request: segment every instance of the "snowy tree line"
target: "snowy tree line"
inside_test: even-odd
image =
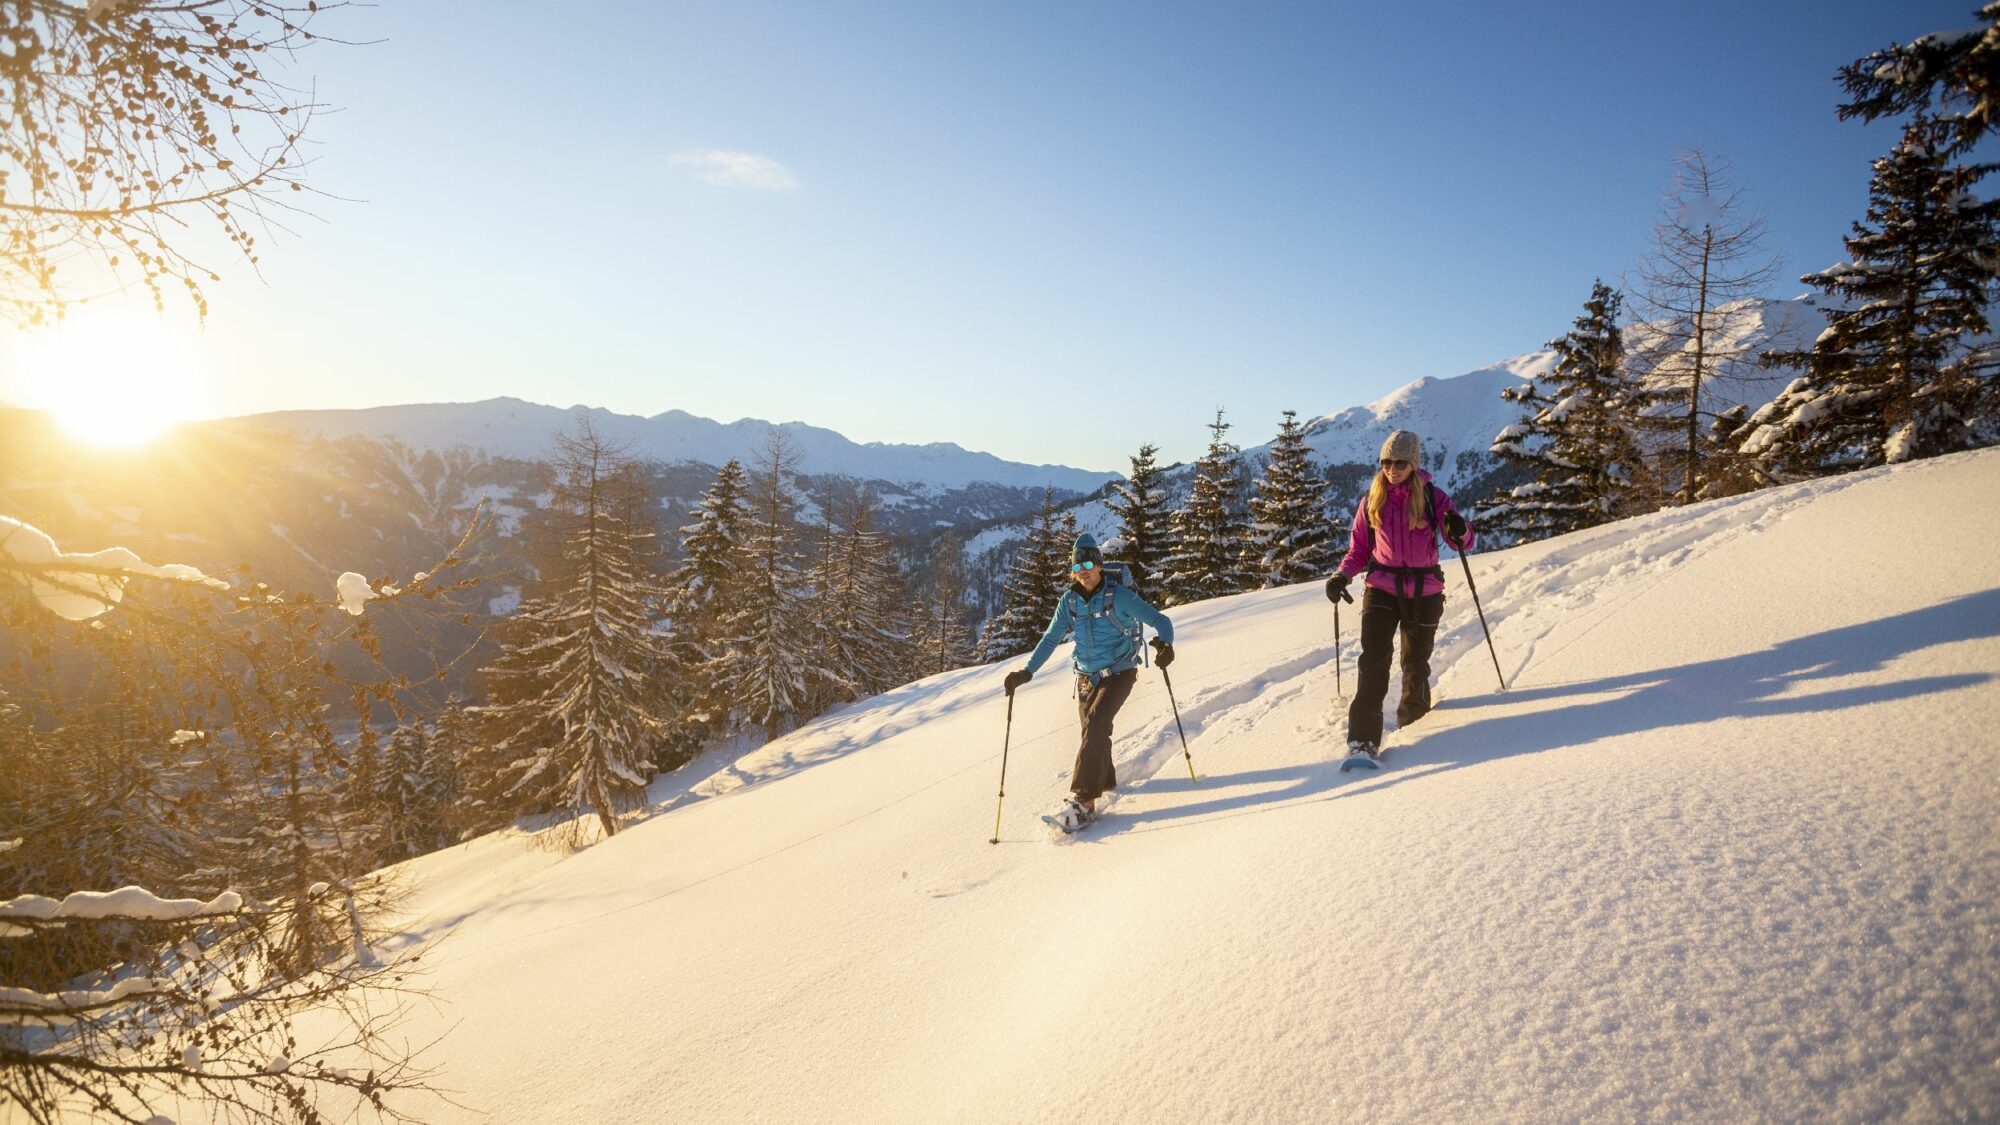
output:
[[[1230,425],[1219,410],[1210,425],[1210,445],[1195,465],[1187,500],[1173,508],[1154,444],[1146,444],[1132,457],[1129,477],[1114,485],[1110,506],[1119,519],[1117,535],[1106,543],[1107,557],[1125,564],[1143,595],[1160,606],[1168,606],[1299,582],[1328,572],[1344,550],[1327,511],[1329,486],[1306,445],[1304,428],[1288,410],[1260,473],[1253,480],[1238,446],[1226,440]],[[1051,492],[1024,542],[1015,553],[1003,586],[1001,607],[985,624],[978,649],[981,661],[996,661],[1031,649],[1048,624],[1059,596],[1069,586],[1069,550],[1077,531],[1074,511],[1059,511]]]
[[[1809,347],[1752,352],[1734,322],[1776,271],[1758,247],[1763,219],[1746,212],[1722,162],[1700,149],[1681,156],[1655,243],[1633,286],[1641,319],[1628,330],[1619,324],[1627,295],[1598,280],[1571,330],[1550,344],[1558,359],[1549,375],[1503,392],[1522,417],[1496,435],[1491,450],[1533,477],[1490,498],[1476,515],[1501,543],[1539,539],[1657,509],[1783,483],[1979,447],[2000,442],[2000,358],[1988,313],[2000,281],[2000,201],[1979,199],[1974,188],[1999,165],[1969,160],[1970,151],[1993,129],[2000,79],[2000,1],[1981,8],[1982,29],[1922,38],[1860,58],[1839,71],[1850,100],[1838,107],[1842,119],[1907,115],[1898,145],[1873,162],[1867,210],[1844,240],[1849,259],[1801,278],[1819,292],[1828,327]],[[1754,371],[1798,372],[1775,398],[1754,412],[1741,405],[1715,409],[1715,388]]]
[[[433,735],[436,780],[410,791],[448,810],[430,821],[466,834],[502,826],[527,813],[588,814],[605,835],[617,832],[620,813],[638,803],[652,776],[684,764],[709,746],[752,730],[775,738],[828,709],[972,661],[963,561],[954,542],[942,541],[923,562],[924,582],[918,583],[881,524],[881,503],[866,488],[817,497],[820,521],[807,521],[795,454],[778,433],[755,465],[724,464],[679,534],[679,566],[668,569],[664,531],[640,481],[641,468],[586,426],[560,439],[549,515],[526,530],[535,571],[518,611],[497,626],[500,655],[482,670],[486,697],[455,713],[453,736]]]

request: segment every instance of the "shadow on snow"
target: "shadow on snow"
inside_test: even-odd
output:
[[[1792,694],[1822,681],[1880,671],[1897,658],[1935,646],[2000,636],[2000,588],[1969,595],[1915,611],[1801,637],[1759,651],[1661,669],[1474,696],[1454,696],[1452,709],[1502,702],[1545,701],[1556,705],[1532,712],[1467,723],[1426,735],[1414,726],[1412,740],[1393,750],[1395,768],[1383,775],[1362,775],[1363,784],[1342,789],[1338,761],[1206,777],[1198,788],[1204,792],[1290,781],[1288,786],[1108,818],[1100,835],[1163,829],[1182,822],[1298,803],[1361,796],[1382,788],[1497,759],[1576,746],[1643,731],[1698,724],[1731,717],[1765,717],[1833,711],[1958,690],[1996,680],[1991,671],[1938,675]],[[1133,791],[1186,792],[1198,787],[1175,778],[1142,781]],[[1563,698],[1602,696],[1615,697],[1562,705]]]

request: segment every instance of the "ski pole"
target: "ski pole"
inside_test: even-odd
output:
[[[1198,780],[1196,776],[1178,710],[1171,686],[1171,679],[1166,668],[1161,666],[1160,670],[1167,689],[1177,728],[1190,774],[1191,783],[1198,784]]]
[[[1004,804],[1004,781],[1011,738],[1011,717],[1014,698],[1013,693],[1009,691],[1005,732],[1003,736],[1003,758],[999,786],[999,798],[996,804],[996,820],[994,834],[989,842],[997,846],[1001,817],[1001,809]]]
[[[1480,602],[1466,555],[1461,551],[1460,556],[1468,583],[1489,649],[1495,668],[1501,691],[1506,691],[1505,679],[1499,664],[1491,635]]]

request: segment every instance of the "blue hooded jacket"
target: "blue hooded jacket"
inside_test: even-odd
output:
[[[1060,598],[1047,629],[1029,658],[1026,669],[1031,675],[1043,665],[1067,633],[1075,632],[1074,665],[1077,673],[1097,681],[1109,674],[1138,667],[1142,655],[1134,638],[1139,622],[1152,626],[1162,641],[1171,644],[1174,630],[1169,619],[1125,585],[1112,583],[1107,577],[1089,596],[1075,583]],[[1095,540],[1087,533],[1079,536],[1071,557],[1097,556]]]

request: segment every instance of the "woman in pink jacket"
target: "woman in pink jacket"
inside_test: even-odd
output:
[[[1349,753],[1365,756],[1369,765],[1379,756],[1392,647],[1396,634],[1401,634],[1402,693],[1397,712],[1399,729],[1417,720],[1430,710],[1429,661],[1444,601],[1438,537],[1463,554],[1473,543],[1474,535],[1447,494],[1431,484],[1430,474],[1419,467],[1422,449],[1416,433],[1396,429],[1381,447],[1378,471],[1353,520],[1350,548],[1325,588],[1330,601],[1353,600],[1346,590],[1355,574],[1367,573],[1362,612],[1358,691],[1348,710]]]

